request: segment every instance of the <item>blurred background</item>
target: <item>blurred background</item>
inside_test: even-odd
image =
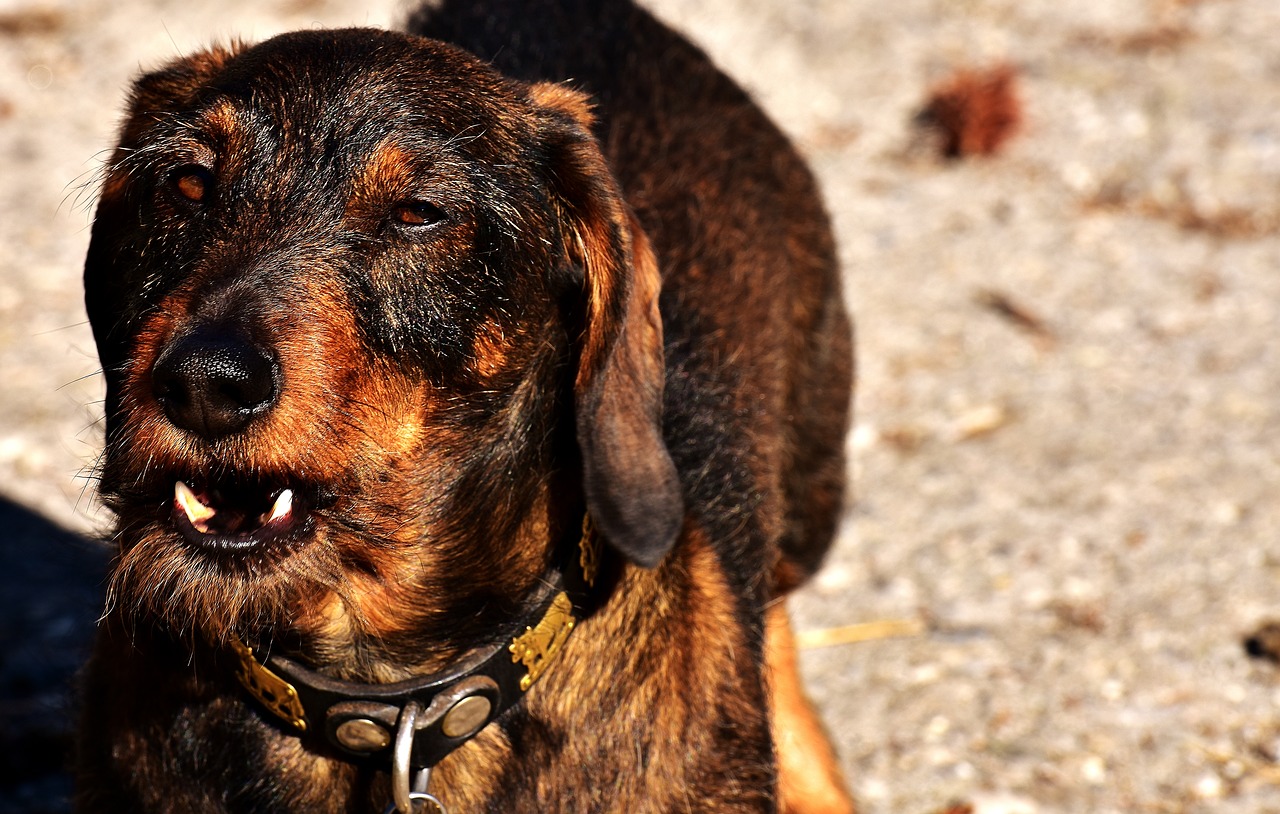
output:
[[[1280,611],[1280,54],[1280,5],[1270,0],[700,0],[650,0],[649,7],[691,36],[752,91],[814,162],[840,236],[849,300],[859,324],[858,427],[850,437],[856,498],[829,566],[794,605],[807,674],[865,813],[1036,814],[1054,812],[1280,812],[1280,687],[1266,636],[1247,653],[1241,642]],[[0,814],[65,810],[68,686],[98,616],[106,518],[94,500],[91,473],[100,444],[101,381],[81,301],[80,278],[100,163],[111,143],[130,76],[190,49],[236,36],[254,41],[294,27],[396,24],[406,8],[391,0],[228,0],[206,4],[159,0],[0,0]]]

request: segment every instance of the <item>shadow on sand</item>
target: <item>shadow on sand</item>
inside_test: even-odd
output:
[[[73,687],[76,673],[87,655],[102,602],[103,583],[108,559],[106,549],[0,496],[0,814],[67,812],[71,785],[66,768],[70,757],[74,719]]]

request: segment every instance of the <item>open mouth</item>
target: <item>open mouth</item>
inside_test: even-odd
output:
[[[292,488],[194,488],[181,480],[174,483],[172,511],[175,525],[187,541],[202,548],[220,551],[246,551],[304,530],[310,513],[300,496]]]

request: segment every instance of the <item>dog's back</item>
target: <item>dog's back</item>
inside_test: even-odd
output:
[[[665,424],[668,445],[690,496],[688,504],[714,538],[729,545],[739,573],[749,582],[775,564],[771,541],[780,543],[782,557],[774,571],[777,591],[785,592],[816,570],[838,523],[844,485],[843,438],[848,426],[852,371],[851,333],[841,293],[838,266],[827,217],[811,173],[790,142],[735,82],[718,70],[698,48],[628,0],[449,0],[418,12],[409,30],[457,44],[520,80],[564,82],[589,94],[597,104],[596,134],[625,195],[653,245],[663,279],[662,310],[668,367]],[[753,514],[758,523],[742,524],[743,514]]]

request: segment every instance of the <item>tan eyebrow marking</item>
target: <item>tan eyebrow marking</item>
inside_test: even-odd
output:
[[[385,140],[376,147],[354,174],[346,210],[348,216],[364,213],[368,208],[382,205],[408,196],[414,172],[414,160],[402,146],[391,140]]]

